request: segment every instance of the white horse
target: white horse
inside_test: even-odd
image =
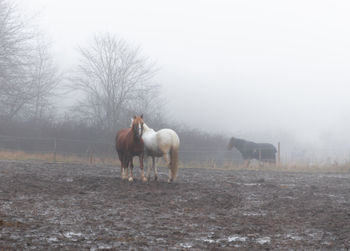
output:
[[[176,177],[178,168],[178,152],[180,141],[178,136],[174,130],[170,129],[162,129],[157,132],[150,128],[144,123],[143,128],[143,132],[142,137],[144,144],[145,152],[144,150],[146,164],[147,168],[147,172],[146,176],[149,180],[150,176],[150,168],[148,165],[148,157],[150,156],[152,159],[152,166],[154,173],[154,177],[156,181],[158,177],[157,169],[155,161],[155,157],[163,157],[168,165],[169,171],[168,183],[174,181]]]

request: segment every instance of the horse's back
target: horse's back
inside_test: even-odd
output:
[[[265,150],[268,151],[277,152],[277,151],[274,145],[269,143],[259,143],[258,146],[259,144],[259,149]]]
[[[154,131],[153,129],[149,130],[149,128],[144,134],[142,137],[145,146],[146,152],[149,155],[159,157],[163,156],[163,154],[168,153],[172,150],[177,150],[179,147],[180,141],[178,136],[174,130],[170,129],[162,129],[158,131]]]
[[[276,150],[275,146],[269,143],[260,143],[259,145],[260,153],[262,160],[266,161],[270,161],[274,162],[276,158],[275,153],[276,155],[277,150]]]
[[[171,147],[178,148],[180,143],[180,140],[177,134],[174,130],[170,129],[162,129],[157,132],[157,137],[158,145],[161,146],[167,146]]]

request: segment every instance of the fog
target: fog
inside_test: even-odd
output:
[[[17,5],[29,15],[34,15],[38,28],[44,32],[52,43],[54,54],[62,69],[69,70],[77,63],[77,47],[83,45],[95,34],[107,32],[116,34],[135,46],[140,46],[142,50],[159,68],[155,81],[163,87],[161,93],[166,100],[166,114],[169,119],[207,132],[245,137],[251,140],[283,141],[283,136],[304,145],[349,155],[350,141],[349,97],[350,71],[350,3],[346,1],[257,1],[163,1],[159,0],[141,1],[89,1],[77,0],[73,1],[19,0]]]

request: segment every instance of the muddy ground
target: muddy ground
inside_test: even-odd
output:
[[[171,184],[167,184],[167,170],[160,168],[160,181],[144,183],[139,180],[139,172],[135,172],[137,180],[132,183],[120,179],[119,167],[40,163],[9,162],[1,161],[0,166],[0,250],[21,250],[25,249],[44,250],[52,249],[67,250],[97,250],[101,249],[130,250],[229,250],[235,249],[244,250],[350,250],[350,173],[339,174],[292,173],[269,171],[245,171],[194,169],[180,169],[177,181]]]

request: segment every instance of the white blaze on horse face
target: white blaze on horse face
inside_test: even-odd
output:
[[[141,136],[142,131],[141,127],[141,123],[138,124],[139,135]]]

